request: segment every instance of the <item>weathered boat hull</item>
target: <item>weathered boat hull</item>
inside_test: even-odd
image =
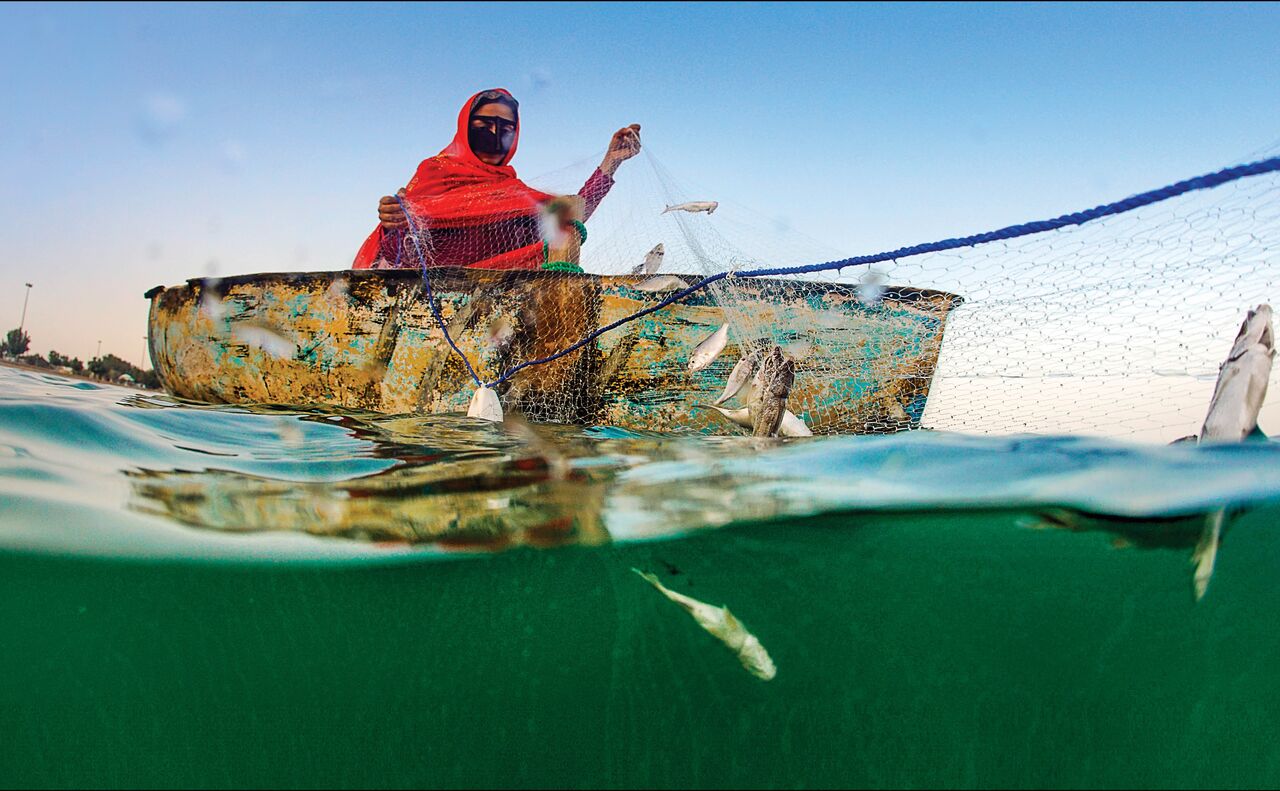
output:
[[[252,275],[215,280],[194,279],[183,286],[150,290],[150,353],[161,382],[173,395],[206,402],[328,405],[386,413],[464,413],[475,386],[463,361],[446,343],[426,297],[421,275],[413,271],[343,271]],[[803,341],[806,348],[788,406],[817,433],[879,433],[917,426],[927,398],[947,315],[961,298],[941,292],[890,287],[875,306],[863,305],[852,286],[767,279],[743,279],[732,283],[733,316],[747,316],[776,343]],[[734,342],[708,368],[691,375],[684,369],[692,349],[727,319],[714,294],[706,290],[610,331],[559,360],[526,368],[498,387],[504,406],[536,420],[664,431],[692,429],[737,432],[713,413],[691,407],[716,400],[740,354]],[[482,380],[490,381],[519,363],[556,353],[599,328],[660,301],[663,296],[635,290],[639,278],[554,273],[442,269],[432,271],[432,288],[448,332]],[[494,325],[512,328],[507,342],[493,342]],[[260,344],[247,329],[282,341]]]

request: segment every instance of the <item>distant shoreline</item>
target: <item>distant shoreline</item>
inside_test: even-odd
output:
[[[154,389],[145,387],[136,383],[128,383],[114,382],[93,377],[82,373],[78,374],[73,372],[67,373],[54,368],[47,368],[5,359],[0,359],[0,365],[8,367],[48,374],[90,382],[96,384],[106,384],[127,387],[147,391],[163,390],[158,388]]]

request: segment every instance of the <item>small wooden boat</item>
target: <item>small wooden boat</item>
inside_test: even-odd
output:
[[[863,304],[854,286],[780,279],[747,278],[726,281],[730,316],[710,288],[616,328],[556,361],[527,367],[496,388],[505,407],[536,420],[643,430],[741,432],[712,411],[692,408],[716,400],[741,352],[733,342],[709,367],[691,375],[685,369],[692,348],[728,319],[736,330],[745,323],[778,344],[803,346],[789,406],[816,433],[881,433],[919,426],[949,312],[962,298],[945,292],[889,286],[875,305]],[[446,344],[418,271],[358,271],[264,274],[187,281],[186,285],[150,290],[149,342],[152,362],[164,387],[175,396],[206,402],[327,405],[385,413],[463,413],[476,387],[461,358]],[[662,300],[665,295],[635,290],[639,277],[541,272],[432,269],[430,285],[450,335],[481,379],[490,382],[519,363],[559,352],[597,329]],[[493,327],[510,328],[506,338],[494,339]]]

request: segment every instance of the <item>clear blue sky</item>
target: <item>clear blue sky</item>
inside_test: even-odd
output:
[[[670,4],[474,5],[3,5],[0,16],[0,326],[17,325],[23,281],[35,282],[27,325],[38,352],[54,349],[88,358],[97,345],[138,362],[145,332],[145,289],[201,275],[345,268],[373,222],[375,199],[405,183],[416,164],[448,142],[461,100],[479,88],[506,85],[521,99],[524,128],[517,166],[523,176],[549,171],[600,154],[612,130],[633,121],[643,124],[645,145],[684,183],[702,185],[852,255],[1074,210],[1229,164],[1280,138],[1280,5],[915,5],[897,6]]]

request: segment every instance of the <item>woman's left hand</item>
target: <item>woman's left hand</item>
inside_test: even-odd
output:
[[[600,169],[607,175],[611,176],[622,162],[638,154],[641,148],[639,124],[632,124],[617,131],[612,137]]]

